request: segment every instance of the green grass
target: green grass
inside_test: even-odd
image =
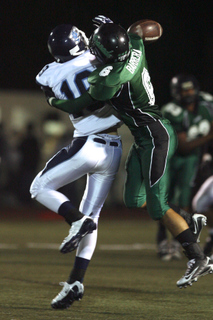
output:
[[[69,309],[61,311],[51,309],[50,302],[61,289],[58,282],[66,280],[71,269],[75,256],[74,252],[63,256],[57,249],[36,249],[28,248],[27,243],[50,243],[59,245],[68,232],[68,226],[62,221],[38,221],[32,220],[2,221],[0,227],[1,238],[0,243],[16,244],[17,249],[1,249],[0,277],[1,281],[0,320],[59,320],[78,319],[94,320],[102,319],[106,320],[117,319],[180,320],[208,320],[213,319],[213,276],[209,275],[202,278],[190,288],[180,290],[176,286],[176,282],[185,272],[187,259],[183,257],[180,261],[163,262],[158,259],[155,250],[102,250],[102,245],[146,243],[155,244],[156,228],[156,223],[147,219],[143,220],[138,218],[132,219],[123,218],[109,219],[105,216],[100,222],[97,248],[89,267],[84,281],[85,291],[83,299],[79,302],[75,302]],[[203,229],[201,243],[205,238],[207,229]]]

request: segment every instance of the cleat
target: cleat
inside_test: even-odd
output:
[[[63,288],[59,294],[53,299],[51,303],[51,307],[55,309],[65,309],[69,308],[71,304],[75,301],[78,301],[82,299],[84,292],[84,288],[83,284],[78,281],[76,281],[72,284],[68,284],[67,282],[61,282],[60,285],[64,287]]]
[[[65,253],[71,252],[77,248],[79,243],[83,237],[87,235],[88,233],[92,233],[96,228],[96,224],[93,220],[93,219],[87,216],[83,216],[80,220],[73,222],[69,231],[69,235],[65,238],[60,246],[60,252]]]
[[[205,215],[195,213],[195,214],[192,215],[192,220],[190,226],[189,226],[196,238],[196,241],[199,242],[200,242],[200,236],[203,226],[206,226],[207,224],[207,219]]]
[[[189,284],[190,286],[194,283],[192,282],[197,282],[199,278],[213,272],[213,261],[208,257],[203,258],[205,259],[192,259],[188,261],[187,265],[187,269],[185,275],[178,281],[177,282],[177,286],[181,289],[184,285],[185,289]]]

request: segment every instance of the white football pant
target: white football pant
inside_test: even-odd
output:
[[[35,178],[31,185],[30,190],[31,196],[47,208],[57,213],[60,206],[65,202],[70,201],[66,196],[57,190],[62,187],[86,175],[87,177],[86,185],[79,209],[83,214],[88,215],[92,214],[91,216],[98,226],[98,221],[101,210],[106,199],[115,176],[118,171],[122,152],[122,145],[120,137],[115,135],[101,134],[96,134],[86,137],[74,138],[72,144],[62,149],[47,162],[45,167]],[[77,256],[90,260],[96,247],[97,237],[97,229],[82,239],[77,250]]]

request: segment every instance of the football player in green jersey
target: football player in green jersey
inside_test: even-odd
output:
[[[177,133],[178,141],[178,147],[171,161],[171,181],[169,191],[169,201],[177,205],[187,211],[191,211],[191,206],[192,192],[197,171],[203,154],[208,148],[208,143],[213,141],[213,129],[212,125],[213,117],[213,96],[208,93],[200,92],[198,80],[193,75],[187,74],[178,74],[171,79],[170,86],[170,90],[173,100],[162,107],[161,111],[166,118],[170,120]],[[163,260],[168,260],[172,258],[181,258],[177,244],[173,239],[170,244],[171,246],[169,249],[168,245],[165,226],[159,224],[157,239],[158,251],[159,257]]]
[[[70,101],[57,100],[53,97],[48,97],[48,104],[69,113],[79,112],[89,105],[98,100],[103,101],[110,100],[120,115],[123,121],[129,128],[135,140],[127,160],[127,178],[124,197],[125,204],[129,207],[142,207],[146,205],[150,216],[155,220],[160,220],[181,244],[186,252],[190,262],[184,276],[177,282],[177,286],[181,288],[190,285],[200,277],[213,271],[213,263],[210,258],[206,257],[196,241],[197,239],[190,229],[185,219],[171,208],[168,204],[169,170],[170,160],[176,150],[177,140],[173,127],[168,120],[164,118],[155,102],[155,97],[148,70],[143,41],[137,33],[131,33],[131,26],[127,32],[119,25],[112,23],[101,23],[91,36],[89,42],[90,52],[94,54],[101,64],[88,78],[90,86],[87,92],[77,99]]]
[[[171,167],[172,176],[171,181],[171,185],[169,197],[170,201],[174,202],[174,190],[177,185],[179,192],[179,198],[176,204],[188,211],[191,209],[191,189],[200,160],[203,151],[204,151],[202,147],[207,146],[207,143],[213,139],[213,129],[212,125],[213,121],[213,97],[209,94],[200,91],[198,81],[193,75],[184,74],[180,74],[172,78],[170,86],[171,86],[171,96],[173,97],[173,101],[163,106],[162,111],[165,117],[170,120],[177,133],[178,139],[178,148],[172,160]]]

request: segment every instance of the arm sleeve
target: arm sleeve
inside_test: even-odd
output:
[[[112,86],[107,86],[99,83],[98,85],[91,85],[89,89],[89,93],[94,100],[103,101],[107,101],[114,97],[115,94],[117,93],[121,86],[120,84]]]
[[[94,100],[88,92],[86,92],[77,98],[72,100],[64,100],[54,99],[51,104],[54,107],[70,114],[71,113],[78,113],[82,111],[85,108],[95,103],[97,101],[95,100]]]

